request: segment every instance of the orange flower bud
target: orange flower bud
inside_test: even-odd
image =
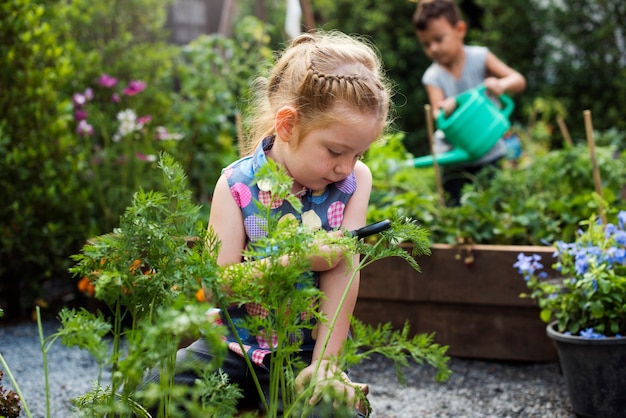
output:
[[[129,271],[133,272],[137,270],[141,265],[143,260],[137,259],[136,260],[135,259],[129,269]]]

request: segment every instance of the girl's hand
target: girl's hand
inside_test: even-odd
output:
[[[315,362],[303,369],[296,378],[295,382],[297,390],[300,394],[311,381],[315,386],[313,394],[309,401],[309,405],[314,405],[322,399],[324,392],[330,390],[333,394],[335,401],[335,406],[339,403],[359,408],[358,403],[355,386],[344,372],[339,370],[327,360],[322,360],[316,375],[315,370],[317,365]]]
[[[314,244],[316,245],[318,252],[309,258],[313,271],[326,271],[335,268],[341,260],[343,256],[342,246],[329,244],[323,240],[320,240]],[[334,237],[342,237],[342,231],[332,231],[327,233]]]

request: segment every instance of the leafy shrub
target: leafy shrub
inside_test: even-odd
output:
[[[176,76],[178,87],[176,98],[171,109],[171,120],[185,136],[177,155],[190,179],[197,201],[202,202],[209,202],[221,169],[236,157],[237,140],[241,134],[240,116],[251,78],[259,72],[259,66],[271,60],[272,52],[268,46],[269,37],[263,24],[255,18],[248,17],[241,20],[236,26],[233,39],[229,39],[216,35],[204,35],[184,47],[176,66]]]
[[[598,211],[602,204],[618,209],[626,208],[626,201],[622,195],[626,176],[626,153],[619,153],[612,147],[596,147],[596,156],[602,180],[602,200],[596,197],[589,151],[582,145],[560,150],[555,150],[533,157],[524,164],[512,166],[493,172],[482,172],[471,186],[465,188],[459,207],[441,207],[436,192],[433,170],[402,166],[402,149],[396,138],[380,148],[372,148],[367,157],[375,178],[368,217],[372,221],[388,217],[393,213],[414,218],[430,230],[434,242],[454,244],[461,242],[491,244],[540,245],[560,239],[572,241],[580,223]]]
[[[47,22],[55,18],[55,9],[25,0],[3,2],[0,11],[0,23],[2,27],[0,54],[3,58],[0,67],[0,170],[0,188],[3,202],[0,206],[0,275],[2,279],[2,294],[5,299],[0,301],[5,306],[7,317],[20,316],[22,298],[31,304],[44,283],[58,278],[57,273],[66,271],[71,263],[67,256],[80,247],[83,240],[84,208],[87,203],[80,193],[80,183],[76,176],[77,164],[71,152],[72,138],[69,132],[68,120],[62,109],[68,103],[59,91],[72,74],[73,65],[64,55],[66,45],[60,43],[56,28]]]
[[[20,1],[3,4],[0,17],[3,28],[0,51],[6,59],[1,67],[0,167],[3,174],[0,183],[6,203],[0,209],[2,301],[8,317],[24,314],[22,307],[31,308],[39,297],[42,304],[73,296],[73,285],[68,274],[69,258],[87,239],[113,229],[139,186],[159,190],[161,179],[152,176],[155,155],[164,150],[183,162],[190,175],[196,200],[208,202],[221,168],[236,155],[238,101],[245,95],[248,79],[270,55],[264,25],[246,18],[239,26],[234,39],[204,37],[183,52],[181,48],[163,43],[166,6],[170,0],[134,0],[130,2],[91,2],[80,0],[71,2],[54,2],[45,7],[32,2]],[[120,127],[117,114],[126,109],[132,109],[138,117],[146,116],[140,130],[137,118],[125,139],[118,142],[112,140]],[[133,80],[145,82],[145,89],[133,95],[124,95],[121,89]],[[184,135],[182,141],[155,141],[154,133],[163,139],[163,130]],[[119,85],[104,88],[99,82],[103,72],[118,79]],[[110,100],[114,89],[122,101],[116,104]]]
[[[74,122],[75,154],[81,163],[77,174],[84,182],[83,192],[88,198],[92,210],[88,215],[91,223],[85,226],[85,232],[94,236],[118,226],[119,218],[131,201],[134,193],[141,187],[151,189],[158,189],[162,180],[154,176],[154,164],[159,153],[163,151],[173,152],[180,141],[185,139],[183,135],[169,130],[151,115],[144,113],[137,106],[137,102],[142,103],[139,99],[154,89],[141,80],[131,80],[126,83],[106,74],[102,74],[97,83],[83,91],[74,93],[72,97]]]

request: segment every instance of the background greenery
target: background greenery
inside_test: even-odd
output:
[[[153,148],[165,147],[183,166],[189,177],[194,198],[207,211],[218,170],[238,155],[239,115],[245,111],[245,98],[250,78],[287,39],[283,31],[284,1],[264,1],[266,24],[253,17],[258,1],[240,0],[232,39],[207,34],[183,47],[167,43],[166,10],[173,0],[31,1],[0,1],[0,178],[0,303],[9,318],[31,312],[35,304],[79,302],[67,270],[72,263],[68,255],[75,254],[88,238],[111,231],[139,186],[158,188],[160,184],[153,162],[140,163],[130,183],[119,180],[129,165],[112,165],[93,176],[100,167],[94,158],[106,143],[103,132],[116,130],[115,112],[106,112],[90,144],[76,133],[71,96],[95,85],[102,72],[124,81],[143,80],[148,87],[133,98],[133,106],[157,123],[185,137],[174,145],[152,144]],[[620,0],[574,0],[567,2],[512,0],[461,0],[470,29],[466,42],[485,45],[528,78],[528,90],[516,98],[515,126],[526,137],[526,150],[557,151],[563,147],[563,137],[556,124],[556,116],[563,117],[576,144],[585,144],[582,110],[591,109],[595,128],[616,153],[625,148],[626,74],[625,50],[626,4]],[[427,153],[424,106],[427,97],[419,79],[430,63],[415,40],[410,19],[416,4],[405,0],[312,0],[317,26],[368,36],[378,48],[397,90],[395,129],[401,134],[391,154],[398,160]],[[462,217],[435,221],[436,198],[432,174],[426,169],[418,172],[401,171],[378,184],[382,195],[397,181],[396,192],[410,187],[412,194],[394,193],[395,205],[420,209],[425,221],[432,221],[433,230],[472,230],[485,239],[499,235],[471,218],[490,219],[487,212],[492,201],[480,196],[473,201],[482,211],[468,211]],[[585,165],[578,177],[558,163],[532,175],[541,184],[576,184],[575,179],[591,180]],[[539,232],[551,213],[568,213],[568,223],[578,216],[580,207],[594,211],[587,195],[581,204],[572,202],[547,212],[539,206],[527,207]],[[388,161],[370,160],[378,175],[384,175]],[[105,190],[116,195],[102,196],[102,184],[112,185]],[[607,183],[621,172],[607,172]],[[563,228],[543,228],[559,234]],[[136,161],[131,153],[124,161]]]

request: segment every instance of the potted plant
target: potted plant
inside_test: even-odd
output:
[[[543,267],[536,254],[528,255],[521,253],[514,265],[524,277],[530,293],[521,295],[533,299],[539,304],[541,320],[548,323],[547,334],[556,344],[562,369],[574,411],[582,416],[609,418],[622,417],[626,407],[623,389],[626,383],[626,211],[620,211],[614,218],[614,223],[601,221],[594,215],[586,222],[586,230],[580,230],[574,242],[555,242],[557,262],[553,266],[564,277],[558,281],[543,281]]]

